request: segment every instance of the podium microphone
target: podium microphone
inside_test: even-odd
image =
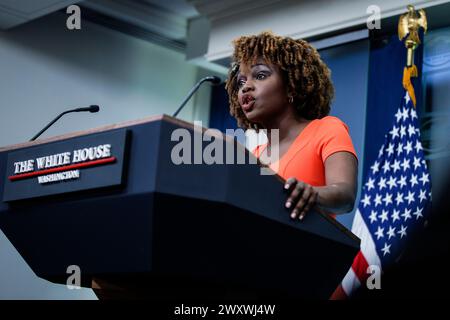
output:
[[[174,112],[173,117],[176,117],[195,92],[198,90],[202,83],[206,82],[210,82],[214,85],[218,85],[222,83],[222,81],[219,77],[213,76],[208,76],[203,78],[199,81],[196,84],[191,90],[186,97],[175,113]]]
[[[68,113],[77,112],[84,112],[88,111],[92,113],[98,112],[100,109],[98,105],[92,105],[88,107],[86,107],[78,108],[65,111],[60,114],[45,127],[32,138],[31,137],[30,141],[34,141],[35,140],[52,125],[64,115]]]

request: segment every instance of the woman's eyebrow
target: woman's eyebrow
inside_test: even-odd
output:
[[[266,64],[262,63],[258,63],[253,65],[249,68],[252,69],[256,67],[261,66],[268,68],[269,69],[271,68]],[[240,78],[238,77],[243,76],[241,72],[239,71],[238,70],[236,77],[236,78]],[[244,76],[245,78],[245,75]]]
[[[263,66],[269,68],[269,66],[263,63],[258,63],[251,66],[251,68],[253,68],[259,66]]]

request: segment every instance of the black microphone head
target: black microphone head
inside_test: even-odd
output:
[[[213,85],[220,85],[222,83],[222,79],[216,76],[212,76],[213,79],[211,81]]]
[[[89,112],[94,113],[98,112],[100,109],[98,105],[91,105],[89,108]]]
[[[203,79],[210,82],[214,85],[218,85],[222,83],[222,82],[221,78],[220,78],[216,76],[209,76]]]

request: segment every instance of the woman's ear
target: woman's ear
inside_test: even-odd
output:
[[[292,104],[294,100],[294,93],[290,92],[292,91],[288,89],[287,92],[287,99],[290,104]]]

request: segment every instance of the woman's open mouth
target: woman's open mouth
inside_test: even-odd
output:
[[[247,111],[246,112],[250,111],[253,107],[255,100],[255,98],[250,95],[245,95],[242,99],[242,107],[243,111]]]

